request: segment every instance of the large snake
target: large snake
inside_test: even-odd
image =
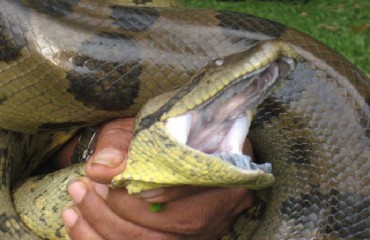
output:
[[[116,177],[113,186],[126,185],[132,193],[161,185],[192,184],[227,186],[241,186],[258,189],[271,185],[274,180],[270,174],[244,170],[224,161],[217,155],[208,155],[218,151],[194,134],[207,130],[206,139],[217,131],[231,132],[233,125],[244,125],[244,135],[254,114],[248,136],[252,142],[257,160],[271,163],[275,180],[271,187],[258,194],[260,198],[253,207],[239,218],[224,239],[370,239],[370,107],[370,82],[355,66],[323,44],[302,33],[277,23],[246,14],[177,8],[176,3],[166,2],[168,8],[137,8],[142,3],[153,1],[0,0],[0,239],[62,239],[65,233],[58,220],[60,208],[69,202],[63,187],[45,185],[43,180],[58,178],[65,185],[69,178],[82,174],[81,165],[42,177],[38,177],[21,185],[12,196],[12,191],[44,161],[81,128],[115,118],[134,116],[150,98],[156,97],[143,108],[137,121],[131,154],[132,171]],[[149,160],[145,153],[158,155],[156,162],[168,155],[170,168],[165,171],[160,162],[141,164],[137,170],[134,163]],[[237,146],[226,147],[219,139],[216,143],[225,152],[239,153],[240,141],[235,141]],[[178,126],[181,122],[190,128],[178,135],[169,130],[171,124]],[[168,170],[175,177],[170,183],[151,173],[158,168],[168,180]],[[228,104],[234,104],[237,99],[237,111],[227,109]],[[184,178],[178,172],[189,169]],[[221,122],[224,127],[220,130],[214,126]],[[51,213],[52,220],[42,218]],[[46,201],[45,197],[59,195]],[[245,138],[242,133],[235,138]]]

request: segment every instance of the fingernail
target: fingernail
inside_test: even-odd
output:
[[[146,199],[150,199],[156,197],[157,197],[163,194],[165,190],[164,188],[159,188],[157,189],[149,190],[141,192],[139,195],[141,198]]]
[[[122,152],[113,148],[108,148],[110,149],[104,149],[99,152],[92,161],[94,162],[92,163],[105,165],[109,167],[114,167],[121,163],[122,156]]]
[[[94,183],[95,190],[98,194],[99,195],[104,199],[105,199],[106,201],[107,197],[109,191],[109,187],[107,185],[96,183]]]
[[[68,191],[70,195],[75,203],[80,203],[85,195],[87,190],[86,191],[86,186],[83,182],[79,181],[74,181],[76,182],[72,182],[69,186],[68,184]]]
[[[74,209],[73,208],[69,208],[62,211],[62,217],[66,225],[70,228],[74,226],[77,221],[78,217],[78,215]]]

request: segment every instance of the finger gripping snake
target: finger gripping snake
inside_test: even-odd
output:
[[[306,35],[283,25],[246,14],[207,10],[178,8],[176,2],[166,1],[166,7],[154,2],[155,7],[138,7],[139,2],[153,1],[63,1],[0,0],[0,239],[64,239],[64,226],[47,228],[51,223],[41,217],[46,210],[57,220],[61,209],[70,203],[66,192],[55,186],[44,185],[43,179],[53,178],[65,184],[71,178],[84,173],[80,165],[22,183],[33,171],[81,128],[119,117],[138,116],[132,150],[138,149],[139,154],[131,153],[131,166],[149,157],[139,153],[154,150],[156,155],[163,153],[171,157],[170,165],[176,163],[180,170],[189,169],[191,175],[205,176],[200,185],[241,186],[258,189],[273,185],[257,193],[260,197],[252,208],[240,216],[224,239],[370,239],[370,153],[369,149],[370,127],[370,83],[367,77],[348,61],[328,47]],[[253,110],[254,115],[248,134],[258,161],[271,163],[273,176],[259,174],[247,179],[245,172],[209,154],[213,146],[205,145],[198,151],[193,149],[201,139],[193,133],[198,129],[212,129],[212,125],[203,122],[231,122],[237,124],[249,124]],[[133,192],[162,185],[173,185],[156,176],[151,179],[141,179],[142,166],[116,178],[116,186],[126,185]],[[187,135],[168,136],[171,122],[190,118],[193,124]],[[229,99],[242,101],[244,116],[238,112],[236,119],[228,109],[229,119],[220,118],[221,105],[231,103]],[[239,151],[219,140],[218,147],[224,150]],[[32,213],[38,221],[33,226],[25,213]],[[194,169],[203,169],[216,162],[215,166],[203,172]],[[163,174],[173,173],[175,168],[171,165]],[[14,202],[22,202],[23,206],[15,210]],[[294,69],[289,67],[292,59],[297,63]],[[195,184],[182,180],[175,184]],[[56,194],[60,199],[45,199]],[[206,121],[196,123],[195,116]],[[222,168],[226,174],[216,175]],[[27,196],[33,196],[32,204]],[[177,174],[174,181],[182,178]],[[139,180],[139,190],[135,184]]]

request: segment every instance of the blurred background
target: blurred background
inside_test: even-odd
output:
[[[238,0],[209,0],[205,1],[197,0],[181,0],[184,6],[192,8],[206,8],[227,11],[242,12],[251,14],[279,22],[304,32],[332,47],[347,58],[358,67],[370,78],[370,0]]]

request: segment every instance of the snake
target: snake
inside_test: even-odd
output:
[[[359,69],[331,48],[305,34],[282,24],[248,14],[201,9],[182,8],[176,1],[68,0],[0,0],[0,239],[68,239],[60,217],[60,211],[71,203],[65,188],[70,179],[84,174],[84,164],[80,164],[44,175],[34,175],[40,165],[50,165],[48,159],[83,128],[117,118],[137,116],[136,125],[128,162],[127,170],[113,179],[111,187],[125,187],[132,193],[164,186],[189,184],[194,185],[228,187],[242,187],[257,190],[257,197],[252,207],[240,215],[223,239],[370,239],[370,81]],[[240,149],[247,134],[253,146],[256,163],[251,163]]]

